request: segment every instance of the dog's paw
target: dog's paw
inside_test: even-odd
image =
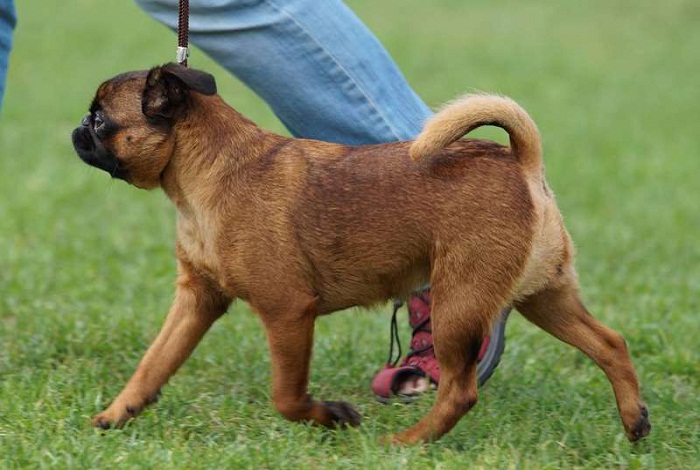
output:
[[[99,428],[103,430],[107,430],[111,429],[112,425],[110,421],[104,417],[100,415],[99,415],[92,417],[91,423],[93,427]]]
[[[144,400],[138,396],[134,396],[130,395],[126,396],[121,395],[105,410],[92,418],[91,422],[93,426],[104,430],[123,427],[130,419],[132,419],[142,412],[145,407],[158,401],[160,395],[160,391],[158,391]],[[133,405],[133,403],[143,403],[140,405]]]
[[[634,443],[646,436],[650,433],[651,429],[651,424],[649,420],[649,415],[648,408],[644,405],[640,405],[640,414],[638,419],[634,426],[627,432],[627,436],[630,442]]]
[[[105,430],[115,428],[117,429],[122,428],[127,421],[135,417],[139,413],[140,409],[130,406],[121,406],[112,405],[108,409],[93,417],[91,422],[93,426]]]
[[[416,433],[411,430],[406,430],[406,431],[398,433],[386,435],[379,438],[379,444],[385,446],[409,446],[423,443],[423,441]]]
[[[334,426],[342,428],[347,426],[356,427],[360,425],[361,421],[361,415],[349,404],[345,402],[324,401],[323,403],[327,411],[331,414],[331,418]]]
[[[387,434],[389,435],[379,436],[378,443],[382,446],[388,447],[405,445],[405,442],[401,439],[399,435],[395,434]]]
[[[92,426],[99,428],[103,430],[107,430],[115,428],[117,429],[122,427],[126,422],[128,420],[128,416],[124,415],[125,416],[116,417],[106,411],[93,417],[91,421]]]

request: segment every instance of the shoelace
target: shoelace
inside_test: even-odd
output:
[[[391,365],[391,367],[396,367],[397,364],[401,357],[402,350],[399,336],[398,332],[397,317],[397,313],[403,304],[403,300],[396,299],[394,300],[392,317],[390,327],[390,347],[389,356],[387,361],[387,365]],[[393,359],[394,353],[394,343],[396,342],[398,350],[398,354],[396,360]]]
[[[403,301],[395,299],[390,328],[390,350],[387,363],[392,367],[396,367],[401,357],[402,349],[398,332],[397,315],[399,308],[403,305]],[[412,339],[417,333],[422,332],[432,333],[432,329],[424,327],[431,321],[429,316],[413,328],[412,326]],[[420,355],[434,347],[432,341],[427,346],[418,349],[410,348],[406,356],[407,360],[414,356]],[[423,303],[430,304],[421,292],[418,296]],[[398,352],[396,359],[394,359],[394,343],[396,343]]]

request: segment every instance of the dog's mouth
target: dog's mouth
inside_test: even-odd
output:
[[[75,129],[72,134],[72,141],[75,149],[79,157],[87,164],[100,169],[108,173],[114,178],[127,180],[128,173],[123,164],[119,159],[106,149],[87,120],[85,118],[79,127]]]

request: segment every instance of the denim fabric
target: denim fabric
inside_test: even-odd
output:
[[[2,107],[10,50],[12,45],[12,35],[14,27],[16,23],[16,15],[13,0],[0,0],[0,111]]]
[[[362,144],[411,139],[418,133],[431,112],[410,87],[385,49],[350,9],[341,0],[199,0],[190,4],[190,40],[264,99],[283,123],[294,136],[352,144]],[[177,0],[135,0],[147,13],[173,30],[177,28]]]

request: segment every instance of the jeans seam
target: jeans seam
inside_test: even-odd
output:
[[[369,104],[372,112],[381,119],[382,123],[389,131],[393,135],[395,140],[402,140],[398,132],[394,129],[373,100],[369,97],[365,91],[336,57],[332,54],[302,25],[288,12],[271,0],[262,0],[269,4],[271,8],[282,14],[294,23],[295,26],[311,39],[314,43],[326,56],[330,58],[333,62],[350,81],[353,87],[360,92],[366,103]]]

